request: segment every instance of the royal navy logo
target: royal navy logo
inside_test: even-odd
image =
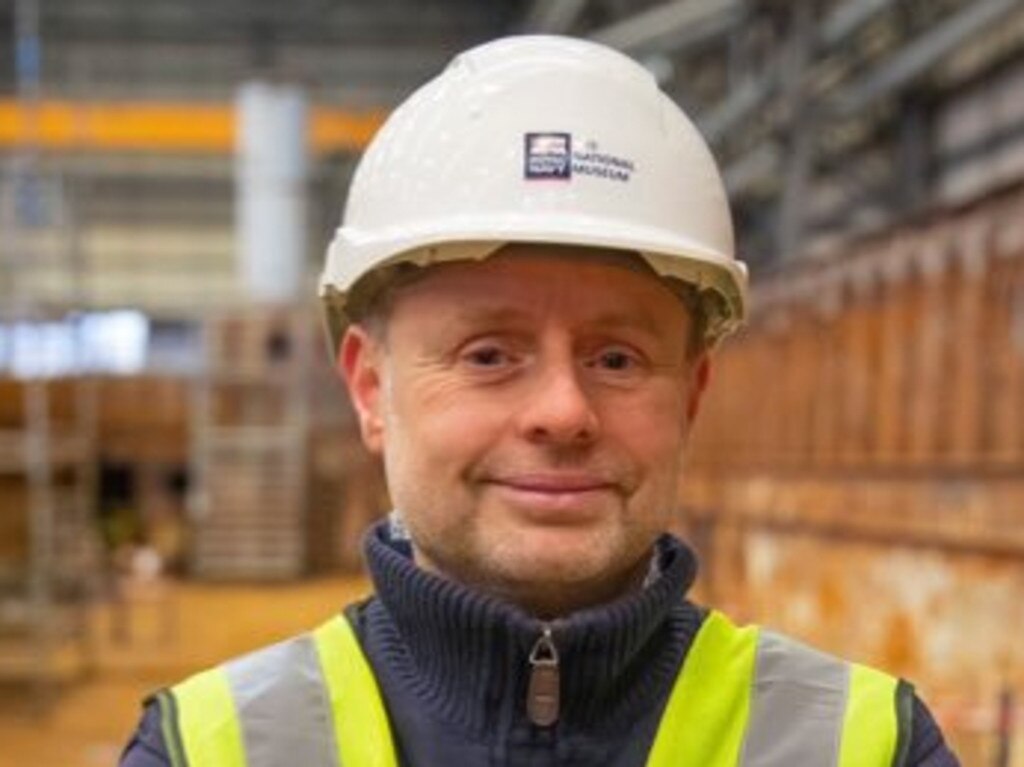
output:
[[[589,177],[623,183],[629,183],[637,169],[633,160],[604,150],[595,139],[580,140],[577,145],[582,148],[574,150],[571,133],[566,132],[532,132],[524,134],[524,177],[528,180],[569,180],[575,177]]]
[[[524,178],[534,180],[552,179],[559,180],[569,180],[572,175],[572,145],[571,134],[563,132],[533,132],[524,134]]]

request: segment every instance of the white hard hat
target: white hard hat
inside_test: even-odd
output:
[[[695,127],[639,64],[612,49],[582,40],[551,36],[523,36],[500,39],[467,51],[399,106],[374,137],[355,172],[343,220],[330,246],[320,284],[334,350],[353,314],[353,289],[386,267],[401,263],[422,265],[456,259],[481,259],[512,242],[569,244],[638,252],[658,274],[694,285],[703,297],[709,342],[737,329],[746,314],[746,266],[735,258],[731,219],[724,187],[714,159]]]

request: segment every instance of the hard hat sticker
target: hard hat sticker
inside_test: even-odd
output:
[[[627,183],[635,171],[635,166],[632,160],[600,151],[596,141],[586,140],[583,151],[573,151],[571,134],[564,132],[529,132],[524,135],[524,177],[528,180],[542,180],[546,179],[569,180],[574,174],[592,176]]]
[[[524,173],[526,179],[552,179],[567,180],[571,178],[572,169],[571,164],[572,147],[571,134],[560,132],[525,133],[525,154]]]

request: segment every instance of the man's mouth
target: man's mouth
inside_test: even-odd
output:
[[[497,477],[491,480],[495,484],[509,487],[518,490],[531,492],[556,494],[565,493],[580,493],[598,490],[609,490],[615,488],[615,483],[605,477],[594,474],[582,473],[560,473],[526,473]]]
[[[547,521],[577,521],[591,515],[604,497],[618,493],[618,485],[606,477],[594,474],[557,472],[553,473],[526,473],[500,476],[488,480],[487,484],[493,487],[513,505],[524,509],[532,516],[538,516]]]

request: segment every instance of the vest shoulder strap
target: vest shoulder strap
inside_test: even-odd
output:
[[[339,743],[340,762],[343,767],[398,767],[389,723],[382,696],[372,669],[363,652],[350,621],[342,615],[336,615],[312,634],[318,649],[334,718],[334,727]]]
[[[825,767],[893,767],[905,757],[907,722],[898,712],[900,696],[897,680],[881,672],[832,657],[779,634],[754,627],[739,628],[718,612],[710,613],[690,649],[671,694],[648,761],[648,767],[677,767],[684,764],[700,764],[709,767],[790,767],[795,764]]]
[[[751,693],[749,682],[754,668],[758,629],[754,627],[738,628],[720,613],[712,612],[706,617],[689,650],[667,704],[647,763],[648,767],[677,767],[690,764],[706,767],[736,767],[749,714]]]
[[[301,764],[305,767],[396,767],[396,760],[386,713],[373,673],[347,620],[339,614],[312,632],[263,649],[191,677],[161,697],[165,741],[176,767],[273,767],[283,764]]]

